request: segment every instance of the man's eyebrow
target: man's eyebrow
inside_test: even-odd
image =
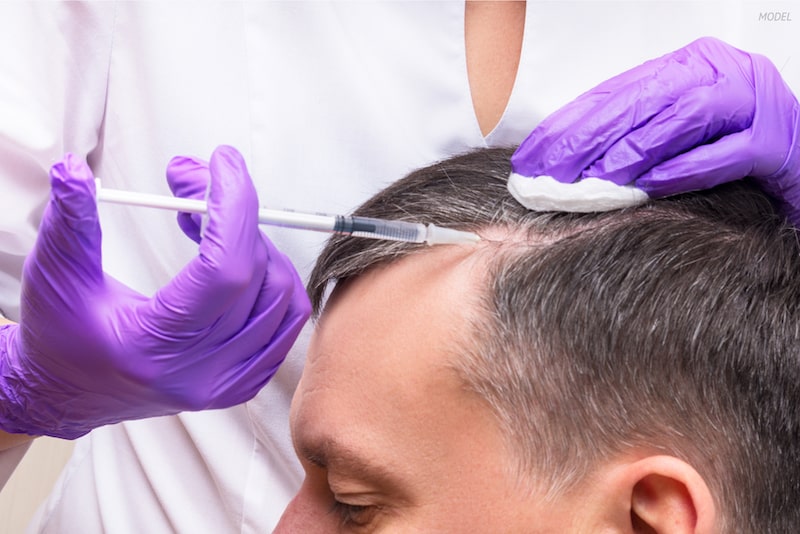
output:
[[[400,479],[396,474],[384,466],[368,460],[353,449],[335,440],[327,439],[318,441],[297,443],[298,453],[310,463],[325,470],[332,466],[339,470],[345,470],[347,474],[357,476],[364,479],[396,485]]]

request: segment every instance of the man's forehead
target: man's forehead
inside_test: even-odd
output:
[[[475,265],[470,259],[471,251],[456,247],[440,247],[373,270],[350,282],[325,310],[312,338],[306,363],[293,405],[293,426],[307,426],[311,432],[318,425],[349,425],[355,417],[366,423],[378,423],[389,418],[406,418],[406,408],[420,404],[417,409],[427,409],[426,400],[439,402],[462,393],[461,383],[451,368],[451,358],[465,338],[463,331],[469,314],[475,309],[475,292],[470,289],[475,283]],[[411,416],[406,424],[416,424]]]
[[[467,318],[474,311],[475,292],[468,288],[474,284],[472,269],[465,254],[450,250],[420,254],[370,271],[349,282],[327,306],[312,336],[300,387],[301,391],[327,397],[339,390],[355,388],[359,399],[371,401],[378,395],[392,395],[399,403],[421,393],[443,378],[450,366],[450,359],[457,351],[457,343],[463,342]],[[360,388],[360,384],[369,384],[381,382],[384,389]]]
[[[321,316],[314,336],[329,341],[326,336],[332,334],[339,339],[354,328],[369,326],[382,329],[380,333],[404,340],[408,343],[421,334],[433,332],[440,338],[445,336],[451,328],[462,326],[467,313],[471,311],[477,301],[475,297],[483,275],[483,263],[472,246],[439,246],[372,269],[346,283],[335,294]],[[374,339],[381,341],[377,334]]]

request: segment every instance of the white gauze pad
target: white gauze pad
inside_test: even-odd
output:
[[[641,204],[649,200],[648,194],[631,185],[617,185],[609,181],[596,178],[584,178],[572,183],[560,183],[550,176],[543,175],[531,178],[511,172],[508,182],[508,189],[515,199],[530,210],[539,211],[588,212],[608,211]]]

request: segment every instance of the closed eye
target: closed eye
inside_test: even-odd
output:
[[[355,526],[362,527],[367,526],[375,519],[380,507],[369,505],[357,505],[349,504],[335,499],[331,508],[331,512],[339,516],[340,525],[344,527],[349,526]]]

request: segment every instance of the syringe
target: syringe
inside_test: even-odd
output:
[[[377,239],[433,244],[454,244],[479,242],[481,238],[475,233],[440,227],[430,224],[414,223],[354,216],[315,214],[273,209],[261,208],[259,212],[258,220],[260,224],[349,235]],[[104,188],[98,178],[96,182],[97,201],[103,202],[156,208],[191,213],[204,214],[208,211],[206,201]]]

